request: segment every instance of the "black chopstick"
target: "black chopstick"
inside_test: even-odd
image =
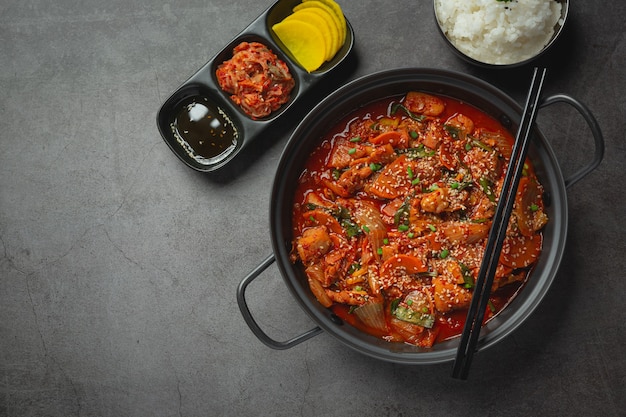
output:
[[[509,164],[489,235],[478,277],[475,283],[474,292],[468,311],[466,322],[464,327],[453,368],[452,377],[460,379],[467,379],[473,356],[476,348],[489,298],[494,277],[513,206],[530,141],[531,132],[536,118],[541,91],[547,70],[535,68],[530,88],[521,121],[518,129]]]

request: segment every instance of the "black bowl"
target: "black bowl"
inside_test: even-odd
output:
[[[521,60],[517,62],[505,64],[498,64],[481,61],[467,54],[458,48],[441,26],[441,21],[437,12],[437,0],[434,0],[433,5],[435,18],[439,32],[445,42],[457,56],[470,63],[484,68],[495,69],[506,69],[524,66],[529,64],[546,54],[552,47],[556,43],[564,29],[569,11],[569,0],[554,0],[561,3],[561,16],[554,28],[554,33],[548,42],[533,56],[529,58]],[[504,8],[505,3],[501,4]]]
[[[298,178],[310,154],[330,128],[364,104],[414,90],[452,97],[473,105],[498,120],[515,134],[523,112],[521,106],[500,90],[474,77],[450,71],[431,69],[408,68],[381,72],[355,80],[337,91],[314,108],[299,125],[293,133],[282,155],[277,169],[271,196],[270,216],[272,245],[277,264],[290,291],[303,309],[320,328],[335,337],[344,344],[364,354],[387,361],[406,364],[431,364],[453,360],[458,346],[458,337],[425,349],[402,343],[391,343],[367,334],[343,322],[329,309],[323,307],[310,292],[306,275],[301,265],[291,263],[289,256],[292,245],[292,210]],[[556,158],[548,141],[535,126],[528,156],[536,167],[537,175],[546,190],[547,204],[546,210],[550,220],[545,228],[542,254],[526,285],[506,308],[483,327],[477,348],[481,350],[498,342],[518,328],[533,312],[547,293],[557,272],[564,251],[568,224],[566,185]],[[594,134],[597,149],[595,161],[586,169],[586,173],[595,168],[602,158],[603,141]],[[249,325],[258,336],[261,332],[252,319],[240,294],[240,306]],[[260,339],[273,348],[285,348],[286,344],[273,343],[264,337]]]

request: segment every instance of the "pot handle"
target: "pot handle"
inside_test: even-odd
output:
[[[248,326],[259,340],[269,347],[278,350],[284,350],[295,346],[313,337],[322,332],[321,327],[316,327],[302,334],[284,342],[274,340],[267,335],[260,327],[254,319],[247,305],[245,297],[245,292],[248,285],[275,261],[275,257],[272,253],[258,266],[242,280],[237,289],[237,301],[242,315]]]
[[[545,107],[560,102],[568,104],[575,108],[582,116],[591,130],[595,145],[595,152],[592,161],[584,167],[570,176],[569,178],[565,179],[565,187],[568,188],[583,178],[596,168],[597,168],[603,158],[605,149],[603,135],[599,126],[595,118],[589,109],[582,103],[573,97],[563,94],[558,94],[547,97],[541,101],[540,107]]]

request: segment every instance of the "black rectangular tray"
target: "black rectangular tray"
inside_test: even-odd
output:
[[[267,9],[227,45],[186,81],[164,102],[157,114],[157,124],[162,137],[177,157],[188,166],[198,171],[205,172],[215,171],[225,166],[235,158],[237,154],[270,127],[274,125],[281,119],[288,116],[290,109],[301,100],[303,96],[317,84],[326,78],[344,62],[354,47],[354,30],[346,18],[347,31],[344,44],[331,61],[326,62],[317,70],[310,73],[302,68],[288,50],[271,30],[272,26],[291,14],[293,9],[302,0],[279,0]],[[295,81],[295,86],[291,93],[289,101],[265,118],[254,119],[244,113],[218,85],[215,74],[218,66],[223,62],[231,58],[233,54],[233,48],[242,42],[259,42],[265,45],[277,55],[279,59],[286,63]],[[172,125],[183,104],[195,96],[204,98],[224,111],[238,132],[237,140],[233,147],[216,158],[208,159],[195,157],[175,136]]]

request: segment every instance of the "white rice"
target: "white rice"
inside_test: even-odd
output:
[[[515,0],[507,2],[492,0],[435,0],[435,11],[442,30],[450,40],[461,52],[481,62],[498,65],[518,63],[531,57],[540,52],[553,36],[555,26],[561,19],[561,4],[553,0]]]

